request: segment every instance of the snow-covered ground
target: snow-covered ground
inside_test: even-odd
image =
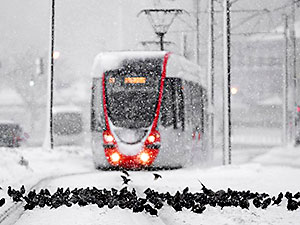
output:
[[[129,171],[131,181],[127,187],[134,188],[141,194],[148,187],[161,192],[169,191],[175,194],[177,190],[181,191],[188,186],[192,192],[199,192],[201,187],[198,180],[202,182],[209,188],[215,190],[231,188],[237,190],[249,190],[255,192],[265,192],[275,196],[280,192],[288,191],[295,193],[300,190],[300,148],[287,147],[283,148],[264,149],[261,155],[259,149],[241,149],[233,151],[233,159],[234,165],[226,166],[219,165],[212,167],[196,167],[167,171],[158,171],[162,178],[154,181],[152,171]],[[134,214],[129,210],[116,207],[112,209],[105,207],[101,209],[93,205],[84,207],[74,206],[70,208],[62,207],[56,209],[40,208],[25,212],[16,224],[20,225],[29,224],[109,224],[192,224],[263,224],[299,224],[300,218],[299,210],[289,212],[286,208],[286,199],[278,206],[270,206],[265,210],[256,208],[251,204],[250,209],[230,208],[209,207],[201,214],[196,214],[186,210],[177,213],[170,207],[166,205],[159,212],[157,217],[142,213]],[[41,179],[52,175],[53,179],[40,183],[39,188],[50,188],[53,192],[58,187],[81,187],[114,188],[118,189],[122,188],[121,171],[98,171],[94,170],[89,148],[81,148],[61,147],[48,152],[40,148],[25,148],[15,149],[1,148],[0,173],[0,198],[4,197],[8,200],[4,207],[0,208],[0,214],[12,204],[11,200],[7,197],[6,192],[8,184],[17,189],[24,183],[27,190]],[[68,176],[58,176],[65,174],[75,174]]]

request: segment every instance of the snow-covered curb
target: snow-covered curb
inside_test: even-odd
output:
[[[22,184],[29,188],[32,187],[42,179],[51,176],[56,176],[73,173],[80,173],[94,170],[92,162],[90,150],[88,149],[76,147],[57,147],[52,150],[46,150],[42,148],[0,148],[1,155],[0,166],[0,186],[3,190],[0,190],[0,198],[4,196],[7,200],[7,203],[4,207],[0,208],[0,214],[9,208],[12,204],[7,197],[6,191],[9,185],[18,189]]]

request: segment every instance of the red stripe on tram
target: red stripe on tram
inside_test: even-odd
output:
[[[151,131],[155,131],[158,121],[159,115],[162,99],[163,90],[165,77],[166,77],[166,68],[168,60],[169,57],[171,53],[170,54],[169,52],[165,54],[163,62],[163,66],[162,70],[161,81],[160,87],[159,94],[158,102],[155,116],[151,130]]]

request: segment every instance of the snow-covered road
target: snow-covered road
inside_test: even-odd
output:
[[[208,187],[215,190],[231,188],[237,190],[249,190],[255,192],[265,192],[275,196],[280,192],[290,191],[294,193],[300,190],[300,149],[291,148],[283,149],[274,149],[254,158],[249,163],[241,163],[237,165],[200,168],[187,168],[169,171],[158,171],[162,178],[155,180],[152,171],[129,171],[131,181],[127,188],[135,188],[141,195],[144,190],[149,187],[160,192],[169,191],[174,194],[177,190],[181,191],[188,186],[191,192],[199,192],[201,187],[198,180],[202,182]],[[286,200],[279,206],[272,206],[264,210],[255,208],[252,204],[249,210],[237,208],[231,208],[208,207],[203,214],[196,214],[187,209],[176,213],[172,207],[166,205],[160,210],[157,217],[142,213],[134,214],[129,210],[116,207],[112,209],[105,207],[100,209],[94,205],[80,207],[76,205],[69,208],[64,206],[56,209],[42,208],[36,208],[31,211],[26,211],[17,222],[16,225],[31,224],[106,224],[191,224],[278,224],[297,224],[300,219],[299,211],[287,211],[286,206]],[[11,204],[5,193],[9,184],[18,189],[24,183],[28,189],[41,178],[48,176],[53,176],[70,173],[74,173],[77,175],[62,176],[51,179],[41,184],[40,188],[48,188],[53,192],[59,187],[68,187],[73,188],[80,187],[115,188],[120,190],[123,186],[120,171],[97,171],[93,169],[91,157],[88,149],[81,149],[59,148],[50,153],[39,149],[22,149],[18,150],[2,149],[4,160],[0,162],[1,167],[0,180],[3,189],[0,193],[0,197],[6,196],[7,200],[6,206],[0,210],[2,211]],[[22,155],[29,165],[19,165],[19,161]]]

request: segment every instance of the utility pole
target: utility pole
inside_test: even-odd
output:
[[[50,34],[51,36],[49,46],[49,54],[48,77],[48,89],[47,108],[46,133],[45,137],[44,146],[45,148],[49,148],[49,144],[51,149],[53,149],[54,145],[53,134],[53,92],[54,82],[53,84],[54,78],[54,56],[53,58],[54,52],[55,28],[55,0],[51,0],[51,8],[50,29]]]
[[[186,58],[188,57],[187,42],[187,35],[184,33],[182,33],[181,46],[181,55],[185,57]]]
[[[119,35],[117,35],[118,37],[119,50],[122,50],[123,48],[123,40],[124,42],[123,37],[123,7],[122,0],[117,0],[119,1],[118,6],[118,31]]]
[[[199,13],[200,0],[195,0],[196,16],[195,14],[196,18],[196,62],[199,66],[200,64],[200,32],[199,28],[200,24]]]
[[[289,75],[288,66],[289,59],[288,61],[289,56],[288,47],[289,43],[288,36],[289,27],[288,20],[288,16],[286,15],[284,15],[284,29],[285,49],[285,61],[284,65],[283,84],[283,121],[282,140],[284,146],[288,145],[287,144],[288,134],[288,119],[287,115],[288,109],[288,79]]]
[[[209,4],[208,25],[209,29],[208,36],[208,75],[207,79],[208,83],[208,89],[209,117],[209,147],[211,152],[213,153],[214,145],[214,71],[215,52],[214,25],[214,0],[209,0]]]
[[[224,63],[224,67],[223,88],[223,165],[231,164],[231,87],[230,89],[231,83],[231,38],[230,40],[231,34],[230,9],[231,5],[229,0],[224,0],[223,11],[224,20],[223,25],[224,25],[223,30],[223,41],[224,53],[223,57]]]
[[[54,145],[53,134],[53,100],[54,82],[54,56],[53,58],[55,39],[55,0],[52,0],[52,7],[51,29],[51,59],[50,78],[50,112],[49,110],[50,116],[50,144],[52,150]]]
[[[297,101],[298,89],[297,78],[296,59],[296,44],[295,25],[295,4],[296,4],[295,0],[292,0],[291,9],[291,20],[290,33],[290,37],[292,45],[292,52],[291,50],[292,58],[291,62],[292,88],[293,103],[292,108],[292,123],[291,130],[292,128],[291,136],[291,140],[293,144],[295,144],[296,136],[296,127],[297,107]]]

